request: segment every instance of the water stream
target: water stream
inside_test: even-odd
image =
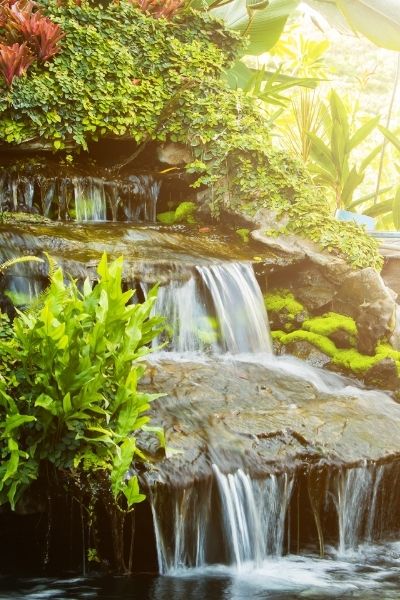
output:
[[[272,349],[267,316],[262,294],[254,274],[253,268],[250,263],[228,262],[216,263],[197,267],[194,273],[185,283],[172,280],[169,285],[160,287],[154,313],[164,315],[170,328],[169,350],[176,353],[195,352],[203,353],[209,350],[218,353],[236,354],[241,353],[271,353]],[[161,340],[155,340],[154,345],[158,345]]]

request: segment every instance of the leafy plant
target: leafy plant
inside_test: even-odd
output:
[[[0,3],[0,39],[4,43],[0,43],[0,69],[3,75],[7,87],[11,87],[14,78],[19,77],[26,72],[29,66],[37,59],[42,62],[49,60],[60,50],[59,43],[64,36],[59,26],[51,21],[48,17],[43,16],[39,10],[36,3],[31,1],[18,0],[14,2],[7,0]]]
[[[104,488],[122,508],[131,506],[145,498],[139,491],[137,477],[128,475],[133,459],[138,456],[134,434],[149,420],[145,413],[153,396],[138,392],[137,383],[145,369],[138,361],[150,351],[148,344],[161,330],[161,319],[150,316],[157,290],[152,290],[144,304],[129,304],[134,292],[121,290],[122,258],[109,265],[104,255],[98,267],[99,281],[93,287],[87,279],[81,292],[73,280],[66,285],[60,268],[54,272],[48,289],[28,312],[21,312],[14,321],[11,336],[0,340],[0,352],[3,360],[0,376],[0,505],[9,502],[13,507],[32,482],[45,473],[58,472],[71,480],[82,474],[90,487],[102,480]]]
[[[291,117],[293,118],[288,118],[287,114],[281,119],[282,123],[281,128],[283,132],[283,138],[284,144],[288,151],[299,157],[305,165],[309,163],[312,145],[310,134],[317,136],[322,132],[325,110],[318,93],[314,91],[303,90],[290,99]]]
[[[352,159],[352,154],[355,148],[359,146],[378,125],[379,117],[375,117],[369,120],[356,131],[352,133],[346,108],[336,92],[332,91],[330,97],[330,112],[327,126],[329,137],[329,143],[325,142],[323,138],[312,132],[308,133],[311,141],[310,155],[312,160],[311,167],[319,182],[333,190],[337,208],[347,207],[351,204],[355,190],[362,183],[367,168],[380,151],[380,147],[373,149],[357,166]]]

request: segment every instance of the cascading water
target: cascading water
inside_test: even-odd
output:
[[[208,525],[211,505],[211,486],[192,485],[185,488],[175,489],[172,494],[167,494],[157,488],[151,489],[151,501],[157,548],[158,563],[161,573],[167,573],[185,567],[193,567],[198,568],[206,565],[206,552],[209,527]]]
[[[261,572],[263,578],[270,577],[271,564],[277,565],[283,574],[304,559],[282,555],[302,549],[296,537],[295,520],[298,528],[321,529],[321,547],[337,538],[337,551],[330,554],[337,560],[348,561],[392,532],[400,530],[397,507],[400,503],[399,466],[366,464],[347,469],[333,466],[319,497],[309,489],[314,480],[300,473],[289,463],[278,473],[254,474],[241,455],[239,427],[214,452],[210,451],[206,459],[213,463],[211,474],[183,486],[169,485],[167,481],[149,485],[160,572],[175,573],[183,568],[207,569],[211,565],[222,564],[239,574]],[[174,248],[174,257],[164,262],[164,273],[169,283],[160,287],[155,312],[165,315],[171,330],[170,349],[178,353],[197,353],[203,361],[205,354],[225,354],[256,361],[271,361],[272,350],[263,298],[250,262],[206,258],[199,252],[187,252],[183,270],[179,271],[179,249]],[[160,182],[149,175],[132,176],[114,182],[102,177],[75,176],[70,178],[34,176],[29,177],[0,173],[0,204],[3,209],[36,211],[60,220],[73,218],[80,222],[114,220],[155,221]],[[25,304],[43,289],[45,273],[38,269],[32,278],[32,269],[20,265],[7,274],[2,284],[14,298]],[[286,358],[276,367],[283,373],[296,372],[318,389],[341,392],[336,386],[334,374],[325,374],[299,362]],[[157,253],[162,241],[160,237],[148,239]],[[291,440],[282,417],[282,431],[274,432]],[[215,443],[204,428],[204,446]],[[255,419],[269,417],[257,414],[257,404],[248,409],[254,412]],[[202,415],[193,399],[194,413],[200,422]],[[207,418],[219,420],[216,408]],[[149,275],[146,281],[154,281],[144,265],[143,273]],[[324,523],[324,513],[335,523]],[[138,232],[135,241],[149,234]],[[171,272],[170,264],[177,264],[176,273]],[[267,379],[261,383],[263,389],[270,385]],[[236,446],[234,459],[229,444]],[[231,411],[231,424],[236,417],[235,411]],[[303,512],[307,513],[304,525],[301,521]],[[301,505],[305,498],[308,503],[305,510]],[[134,271],[132,282],[140,279]],[[133,232],[125,231],[127,240]],[[142,289],[145,294],[147,284],[143,282]]]
[[[289,470],[279,475],[253,476],[244,469],[235,468],[229,473],[229,450],[221,459],[222,469],[215,451],[212,480],[202,484],[201,492],[196,484],[183,488],[161,486],[150,495],[155,525],[160,572],[167,573],[190,567],[203,568],[210,564],[223,563],[239,571],[261,568],[265,561],[282,556],[286,546],[291,551],[289,521],[294,487],[300,486],[296,472]],[[165,315],[172,331],[170,349],[179,353],[212,351],[219,354],[244,355],[258,361],[270,361],[272,352],[267,318],[262,295],[250,263],[218,262],[196,267],[196,273],[184,283],[173,281],[160,289],[155,312]],[[338,556],[347,556],[349,551],[354,553],[361,544],[381,539],[383,531],[382,523],[391,519],[390,514],[395,513],[395,501],[382,492],[386,466],[363,465],[354,468],[337,470],[335,477],[328,478],[328,488],[319,490],[321,498],[325,497],[322,508],[316,505],[313,492],[309,492],[311,507],[320,537],[320,551],[323,552],[324,544],[320,510],[328,510],[337,524],[338,540]],[[276,369],[289,372],[293,371],[327,393],[336,388],[339,395],[348,388],[333,373],[322,377],[319,371],[286,358]],[[377,523],[381,523],[381,531],[377,531]],[[301,519],[298,506],[296,518]],[[166,496],[170,507],[166,508]],[[312,477],[307,485],[312,485]]]
[[[395,522],[400,500],[399,481],[399,471],[392,464],[386,465],[366,465],[338,471],[336,475],[330,483],[326,492],[327,501],[332,500],[337,512],[339,539],[338,544],[338,554],[344,556],[348,553],[354,553],[360,545],[379,540],[392,530],[398,530],[398,526]]]
[[[156,222],[156,207],[161,185],[160,181],[152,175],[131,175],[123,179],[111,180],[106,177],[78,176],[67,177],[54,175],[46,176],[40,174],[28,176],[8,171],[0,171],[0,210],[38,212],[44,216],[60,220],[75,220],[81,222],[125,221],[134,222]]]
[[[286,474],[274,475],[260,479],[253,479],[240,469],[233,473],[223,474],[217,465],[213,465],[213,479],[211,483],[197,484],[172,490],[168,494],[162,489],[154,488],[151,492],[151,498],[157,545],[159,566],[162,573],[170,573],[186,567],[200,568],[217,560],[240,569],[249,562],[259,565],[269,556],[281,556],[283,548],[287,510],[290,500],[294,481]]]
[[[75,216],[77,221],[85,222],[90,221],[107,221],[107,196],[105,183],[101,179],[93,178],[83,180],[75,177],[72,181],[72,185],[74,193],[75,211]],[[117,199],[114,197],[113,205],[117,203]]]
[[[262,294],[254,274],[252,265],[248,263],[225,262],[196,267],[196,273],[184,283],[172,281],[166,286],[160,288],[154,312],[164,316],[171,329],[170,349],[175,352],[203,352],[210,349],[214,352],[235,354],[240,353],[272,353],[272,347],[269,332],[268,321]]]
[[[283,551],[284,532],[287,510],[292,491],[293,482],[286,473],[279,476],[273,474],[265,479],[253,479],[241,470],[224,475],[217,466],[212,465],[220,494],[223,518],[225,523],[224,534],[230,563],[240,568],[246,563],[251,562],[258,566],[269,556],[281,556]]]

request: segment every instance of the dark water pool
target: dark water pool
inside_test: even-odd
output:
[[[245,600],[280,599],[290,600],[306,598],[316,599],[333,598],[347,598],[367,600],[387,600],[400,598],[400,542],[382,545],[361,547],[357,552],[340,557],[331,552],[327,558],[321,559],[314,556],[292,556],[268,560],[256,568],[252,565],[245,565],[239,570],[218,566],[197,570],[180,571],[168,576],[157,576],[144,574],[128,577],[52,579],[48,578],[22,579],[0,579],[0,600],[7,600],[24,598],[31,600],[97,599],[118,600]]]

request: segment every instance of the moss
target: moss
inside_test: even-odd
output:
[[[36,214],[32,213],[18,212],[9,212],[5,211],[0,213],[0,224],[15,224],[24,223],[43,224],[47,224],[51,223],[51,220],[43,216]]]
[[[304,322],[302,328],[308,331],[322,335],[327,336],[339,330],[343,330],[352,335],[356,336],[358,332],[356,323],[351,317],[337,313],[330,312],[319,317],[315,317]]]
[[[246,228],[241,228],[236,230],[236,234],[241,238],[244,243],[248,243],[250,240],[250,230]]]
[[[157,220],[162,223],[167,224],[184,223],[191,224],[196,223],[195,214],[197,206],[194,202],[186,201],[180,203],[174,211],[169,211],[162,213],[157,214]]]
[[[338,331],[345,331],[348,335],[348,341],[350,346],[355,346],[357,341],[358,331],[356,323],[351,317],[337,313],[330,312],[323,315],[309,319],[302,324],[302,329],[314,333],[329,337]]]
[[[269,312],[278,312],[286,311],[288,317],[292,320],[305,310],[303,305],[299,302],[289,290],[285,289],[280,289],[271,293],[267,293],[264,297],[265,305]]]
[[[377,347],[377,353],[373,356],[363,355],[353,348],[349,349],[338,349],[334,343],[327,337],[323,335],[302,329],[287,334],[282,331],[273,331],[272,338],[285,345],[295,342],[304,341],[313,345],[331,358],[332,363],[346,370],[359,374],[364,373],[376,364],[386,358],[393,358],[400,374],[400,352],[395,351],[389,344],[382,344]]]

